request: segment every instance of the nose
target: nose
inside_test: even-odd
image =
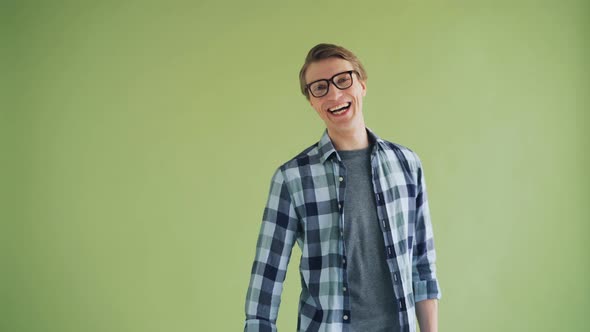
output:
[[[329,99],[336,99],[340,97],[342,93],[342,90],[341,90],[335,86],[336,85],[332,82],[328,83],[330,84],[327,94],[323,97],[327,97]]]

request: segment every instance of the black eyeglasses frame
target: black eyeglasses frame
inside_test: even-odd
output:
[[[338,73],[334,75],[329,79],[320,79],[309,83],[305,86],[307,91],[313,96],[317,98],[321,98],[329,93],[330,86],[330,82],[337,88],[340,90],[344,90],[350,88],[354,83],[354,81],[352,73],[354,73],[358,76],[360,76],[359,72],[355,70],[348,70],[350,71],[346,71]],[[336,83],[334,80],[336,77],[345,73],[348,73],[351,79],[351,84],[348,86],[344,88],[340,88]],[[326,92],[320,96],[316,96],[312,91],[310,88],[311,85],[318,82],[326,82],[327,86]]]

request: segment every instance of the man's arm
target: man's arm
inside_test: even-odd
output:
[[[421,332],[436,332],[438,329],[438,315],[437,310],[438,304],[438,300],[441,296],[439,285],[436,275],[436,255],[434,245],[434,237],[430,217],[424,174],[419,158],[418,161],[418,184],[416,202],[416,225],[413,252],[413,284],[414,298],[416,305],[416,312]]]
[[[438,299],[430,299],[428,300],[424,300],[416,303],[416,312],[420,329],[421,332],[438,332]]]
[[[256,253],[251,272],[251,277],[246,298],[245,308],[246,318],[244,331],[249,332],[276,331],[276,323],[282,290],[288,264],[297,233],[298,221],[291,197],[282,173],[279,168],[273,176],[266,206],[264,211],[262,223],[257,243]]]

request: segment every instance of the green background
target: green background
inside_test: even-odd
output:
[[[440,331],[584,331],[590,308],[589,184],[587,171],[590,166],[588,133],[590,77],[590,5],[585,1],[367,1],[231,1],[115,1],[109,2],[7,1],[0,8],[2,47],[1,81],[2,195],[0,330],[10,332],[175,331],[241,331],[244,322],[243,308],[259,225],[272,174],[279,165],[319,139],[324,125],[298,90],[298,71],[309,48],[322,41],[340,44],[353,50],[365,64],[369,77],[364,109],[367,125],[385,139],[410,147],[421,156],[426,173],[438,255],[438,272],[443,292],[440,310]],[[278,322],[279,331],[295,331],[299,283],[297,246],[291,261]]]

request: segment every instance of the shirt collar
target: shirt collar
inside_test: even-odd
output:
[[[328,130],[326,128],[319,142],[318,146],[320,158],[320,161],[322,164],[327,160],[334,154],[338,155],[336,150],[333,144],[331,139],[328,134]],[[368,136],[369,142],[374,144],[376,148],[383,148],[384,141],[370,129],[366,127],[366,129]]]

